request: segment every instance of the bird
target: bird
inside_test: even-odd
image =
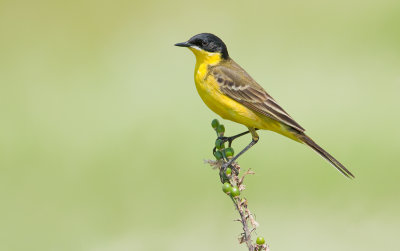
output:
[[[230,137],[223,137],[223,140],[231,142],[238,137],[250,133],[252,137],[251,142],[240,152],[233,158],[222,166],[225,170],[228,167],[240,156],[258,142],[259,136],[256,131],[259,130],[269,130],[280,134],[300,143],[307,145],[325,159],[340,172],[345,176],[349,178],[355,178],[355,176],[342,164],[305,134],[305,129],[296,122],[245,70],[230,57],[226,44],[220,38],[213,34],[209,33],[201,33],[192,37],[185,42],[176,43],[175,46],[188,48],[192,51],[196,58],[194,74],[195,85],[199,95],[205,104],[214,112],[223,118],[243,125],[247,127],[249,131]]]

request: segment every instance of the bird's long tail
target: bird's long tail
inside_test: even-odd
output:
[[[328,161],[339,171],[344,175],[349,178],[355,178],[355,176],[338,161],[331,155],[322,148],[317,144],[309,137],[303,133],[302,134],[298,136],[301,140],[303,142],[310,147],[316,152]]]

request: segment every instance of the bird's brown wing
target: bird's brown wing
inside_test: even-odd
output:
[[[284,109],[280,107],[274,99],[258,84],[237,64],[232,60],[227,61],[229,62],[210,67],[209,72],[217,81],[219,83],[221,92],[252,110],[276,120],[301,132],[305,131]]]

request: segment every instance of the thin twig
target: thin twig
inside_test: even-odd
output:
[[[242,224],[243,229],[244,233],[242,233],[242,237],[239,239],[240,243],[241,243],[245,242],[249,250],[250,251],[254,251],[254,246],[252,243],[251,235],[251,231],[249,230],[246,217],[246,213],[245,212],[241,206],[240,198],[236,197],[237,198],[232,198],[232,200],[236,208],[240,215],[241,219],[240,221]]]
[[[269,251],[269,247],[265,244],[259,245],[253,242],[251,234],[254,232],[259,225],[255,220],[255,218],[248,208],[248,202],[246,198],[242,198],[239,196],[234,197],[230,196],[234,205],[240,216],[240,219],[236,220],[241,222],[243,230],[243,232],[239,238],[239,243],[246,243],[249,251],[259,251],[263,250],[265,251]],[[254,172],[249,169],[239,178],[240,170],[240,166],[236,162],[231,165],[237,170],[238,170],[238,174],[233,173],[230,175],[225,177],[225,181],[227,177],[229,182],[233,186],[237,186],[241,192],[245,189],[245,185],[243,184],[245,176],[254,174]],[[209,164],[213,169],[217,169],[220,171],[220,175],[225,175],[221,171],[221,167],[226,162],[223,160],[216,161],[212,160],[205,160],[205,163]],[[222,182],[224,179],[224,177],[220,177]],[[251,229],[250,230],[249,225],[251,225]]]

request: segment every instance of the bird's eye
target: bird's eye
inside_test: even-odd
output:
[[[202,41],[202,46],[204,47],[208,45],[208,42],[206,41]]]

